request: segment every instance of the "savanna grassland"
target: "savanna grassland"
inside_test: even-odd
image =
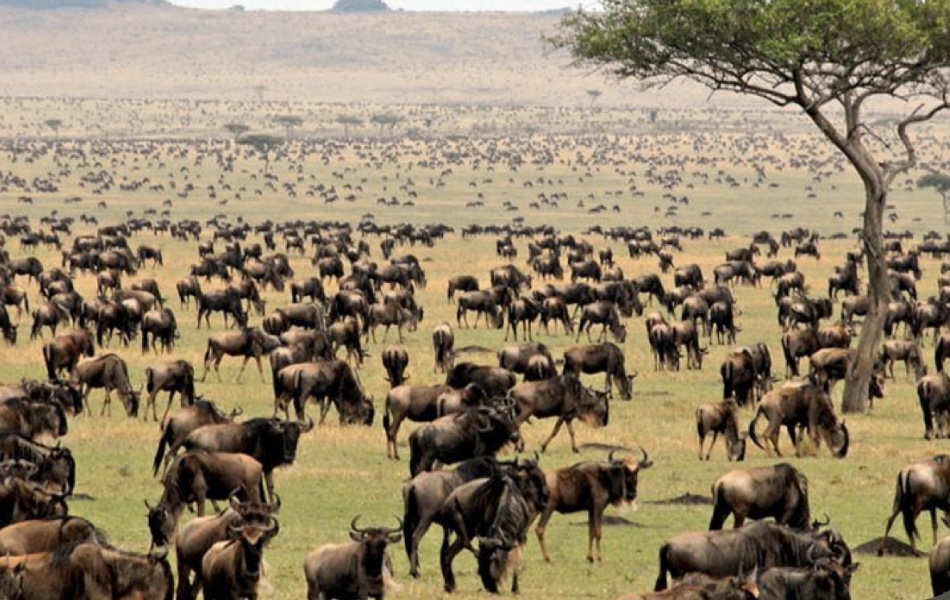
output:
[[[122,9],[113,12],[0,10],[0,65],[0,214],[27,214],[37,229],[43,216],[95,216],[102,226],[135,217],[204,220],[219,214],[222,221],[340,220],[355,224],[370,213],[378,223],[500,224],[546,224],[589,240],[597,249],[610,246],[627,278],[659,271],[655,258],[632,259],[621,245],[583,231],[595,225],[724,227],[729,237],[718,241],[686,241],[675,263],[698,262],[708,276],[727,250],[747,245],[752,232],[805,226],[821,233],[822,260],[799,259],[812,295],[824,295],[826,278],[853,243],[863,201],[861,186],[843,161],[794,113],[752,109],[745,104],[713,106],[706,96],[674,87],[645,96],[564,70],[564,61],[542,55],[539,34],[557,21],[549,15],[399,15],[348,17],[344,27],[330,15],[206,13],[173,9]],[[599,430],[578,426],[578,442],[645,447],[657,464],[640,475],[638,511],[623,514],[629,525],[605,527],[603,564],[586,564],[586,515],[555,516],[546,534],[554,562],[545,565],[531,534],[521,586],[524,598],[607,598],[654,586],[659,545],[679,532],[706,528],[711,508],[657,503],[686,493],[706,495],[713,479],[731,468],[720,445],[709,463],[696,461],[694,407],[722,395],[718,367],[730,348],[712,343],[702,371],[654,372],[641,318],[633,317],[624,349],[628,371],[639,371],[632,402],[613,401],[609,426]],[[402,462],[387,460],[380,416],[387,387],[379,361],[384,342],[373,344],[359,376],[378,409],[373,428],[339,427],[333,417],[302,439],[297,464],[276,474],[282,530],[266,552],[273,598],[303,597],[302,561],[311,547],[344,539],[351,518],[392,526],[402,511],[400,489],[408,474],[406,438],[413,424],[400,431]],[[902,466],[946,450],[946,441],[925,442],[913,382],[899,372],[871,414],[848,417],[853,446],[845,461],[819,456],[789,460],[808,475],[813,514],[827,513],[852,547],[881,535],[890,510],[895,475]],[[73,420],[64,441],[78,457],[78,491],[95,499],[71,501],[70,510],[99,524],[121,548],[147,550],[144,498],[155,503],[162,489],[149,470],[158,437],[158,424],[120,417],[118,408],[111,417],[83,415]],[[418,330],[406,334],[412,384],[434,383],[430,329],[444,319],[455,325],[455,307],[444,298],[448,277],[465,272],[487,286],[489,269],[500,264],[492,237],[462,239],[456,232],[432,247],[397,247],[396,254],[414,253],[426,269],[428,285],[416,293],[426,315]],[[891,230],[915,233],[945,229],[938,196],[913,184],[926,168],[947,170],[946,119],[916,130],[921,167],[896,184],[888,212]],[[929,596],[926,559],[861,557],[852,597],[916,599]],[[270,373],[260,378],[252,362],[237,384],[238,360],[224,359],[220,384],[211,372],[198,392],[249,417],[272,414]],[[741,311],[739,344],[766,341],[778,374],[783,370],[773,301],[767,287],[735,289]],[[196,244],[145,232],[129,240],[163,247],[165,269],[142,268],[132,280],[154,276],[167,298],[197,258]],[[444,597],[437,564],[440,533],[436,527],[423,542],[422,579],[411,581],[401,547],[392,551],[402,597]],[[0,347],[0,381],[44,377],[39,340],[28,340],[30,316],[22,315],[18,345]],[[200,377],[208,331],[195,329],[195,308],[182,306],[170,299],[182,333],[173,356],[192,360]],[[222,126],[242,122],[252,131],[284,134],[289,140],[267,156],[233,141]],[[553,468],[604,456],[593,449],[574,456],[565,437],[554,440],[541,465]],[[456,329],[456,346],[502,347],[503,331]],[[143,383],[144,367],[162,358],[114,343],[111,347],[129,361],[134,386]],[[460,598],[482,596],[471,557],[456,560]],[[924,258],[920,296],[935,295],[939,262]],[[553,424],[542,420],[524,429],[529,450],[536,448]],[[537,336],[559,357],[575,340],[542,333]],[[298,279],[315,273],[308,255],[290,255]],[[95,295],[95,276],[80,274],[75,286],[88,299]],[[48,268],[59,264],[60,252],[42,247],[35,254]],[[289,294],[266,290],[268,311],[289,302]],[[285,132],[273,118],[299,115],[302,124]],[[746,465],[776,462],[751,446]],[[527,239],[516,239],[518,267],[525,267]],[[375,126],[374,115],[396,116],[393,128]],[[24,255],[15,236],[6,238],[10,256]],[[32,306],[40,303],[37,286],[24,280]],[[472,353],[464,358],[493,364],[495,355]],[[377,239],[368,237],[374,261],[382,262]],[[921,521],[924,548],[931,543],[925,516]],[[92,407],[98,414],[103,392],[92,392]],[[588,88],[604,90],[592,108]],[[341,117],[356,117],[361,123],[344,129]],[[77,223],[73,235],[95,231]],[[883,106],[875,118],[892,118]],[[600,376],[584,380],[601,387]]]

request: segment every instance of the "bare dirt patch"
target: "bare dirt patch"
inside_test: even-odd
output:
[[[924,553],[918,550],[914,550],[910,545],[893,538],[887,538],[879,537],[873,539],[858,546],[853,549],[853,553],[858,554],[877,556],[910,557],[915,558],[924,556]]]
[[[685,493],[681,495],[673,498],[649,502],[652,504],[667,505],[712,505],[713,503],[712,499],[707,496],[702,496],[690,493]]]

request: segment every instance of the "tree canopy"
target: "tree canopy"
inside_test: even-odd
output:
[[[331,10],[335,12],[382,12],[391,10],[389,6],[382,0],[337,0]]]
[[[238,144],[250,146],[263,155],[265,162],[265,174],[269,169],[269,156],[272,149],[284,143],[285,139],[280,136],[260,133],[262,134],[249,134],[241,136],[236,140]]]
[[[851,163],[865,187],[865,208],[862,241],[868,255],[869,311],[859,340],[858,359],[846,383],[844,410],[864,411],[875,351],[881,335],[889,292],[882,242],[883,216],[889,187],[897,176],[915,166],[917,156],[909,129],[948,108],[950,80],[950,0],[601,0],[602,11],[579,10],[567,14],[550,42],[556,48],[567,49],[577,65],[597,67],[622,79],[636,79],[643,87],[660,86],[681,78],[697,82],[714,91],[734,92],[759,97],[779,107],[795,107],[805,114]],[[873,124],[865,119],[867,104],[886,97],[907,109],[892,125]]]

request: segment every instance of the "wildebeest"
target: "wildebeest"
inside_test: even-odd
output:
[[[228,534],[231,539],[218,542],[211,546],[202,558],[200,579],[204,598],[208,600],[230,600],[234,598],[256,598],[264,566],[263,554],[264,546],[280,531],[276,519],[272,518],[265,524],[250,522],[231,527]]]
[[[202,294],[202,290],[199,281],[193,274],[176,282],[176,289],[178,293],[181,306],[187,306],[190,302],[190,298],[195,298],[196,302]]]
[[[32,519],[13,524],[0,529],[0,555],[21,555],[45,552],[52,552],[61,547],[87,541],[106,545],[104,534],[91,522],[83,518],[75,516],[58,516],[44,519]]]
[[[91,357],[95,355],[95,343],[92,335],[87,329],[75,329],[59,335],[50,342],[44,344],[42,353],[47,370],[47,375],[50,380],[55,380],[61,371],[71,372],[82,356]]]
[[[760,572],[757,577],[758,583],[759,600],[785,600],[789,598],[807,598],[817,600],[843,600],[851,598],[850,591],[850,579],[861,563],[855,563],[845,566],[834,560],[820,558],[812,565],[800,568],[778,567],[768,568]]]
[[[161,429],[162,432],[153,462],[153,474],[157,474],[158,470],[164,459],[166,463],[170,462],[188,435],[196,429],[204,425],[210,424],[232,422],[241,413],[241,409],[234,409],[230,414],[226,414],[217,407],[212,401],[201,399],[196,399],[194,404],[180,409],[163,418]],[[166,447],[169,454],[165,460]]]
[[[769,389],[772,383],[771,366],[771,358],[768,348],[765,343],[760,342],[754,345],[742,347],[732,351],[723,362],[720,369],[720,373],[723,383],[723,400],[735,396],[739,406],[744,406],[754,397]]]
[[[145,420],[150,406],[152,410],[153,420],[158,421],[155,404],[157,396],[160,391],[169,391],[168,403],[162,417],[164,422],[170,409],[175,393],[179,393],[182,407],[189,406],[195,402],[194,369],[190,362],[181,359],[154,364],[146,368],[145,373],[146,380],[145,389],[148,395],[143,416]]]
[[[454,298],[456,291],[468,292],[469,291],[475,291],[479,289],[477,277],[468,275],[460,275],[449,278],[447,289],[447,299],[450,303]]]
[[[415,313],[394,303],[384,302],[385,303],[370,305],[364,325],[364,332],[368,338],[371,334],[374,343],[376,343],[375,332],[376,327],[380,325],[385,326],[383,341],[385,341],[391,326],[396,325],[399,342],[403,343],[403,327],[406,326],[410,332],[415,331],[418,324],[419,316]]]
[[[358,515],[350,524],[350,542],[341,544],[325,544],[308,553],[304,561],[304,570],[308,591],[307,600],[320,600],[332,598],[369,598],[382,599],[392,584],[392,565],[387,550],[389,544],[397,543],[403,538],[399,531],[402,525],[395,529],[381,527],[367,528],[357,528]]]
[[[55,335],[57,326],[70,320],[70,314],[66,308],[55,302],[48,301],[44,304],[32,312],[33,322],[30,335],[31,340],[37,337],[42,337],[42,327],[49,327],[53,335]]]
[[[443,322],[434,327],[432,335],[435,365],[434,372],[440,372],[445,373],[452,368],[454,361],[454,333],[449,323]]]
[[[824,558],[834,559],[844,566],[851,565],[851,553],[840,534],[832,530],[820,532],[798,532],[768,521],[758,521],[738,529],[683,533],[662,545],[659,551],[659,573],[655,587],[656,592],[667,588],[667,572],[675,581],[690,573],[698,572],[720,577],[771,567],[807,567]]]
[[[260,504],[264,495],[263,468],[258,461],[246,455],[223,452],[213,453],[198,451],[179,455],[174,458],[163,480],[163,492],[158,504],[154,508],[146,501],[146,505],[149,510],[147,518],[153,544],[159,546],[165,545],[172,539],[181,515],[187,504],[195,503],[197,516],[205,516],[205,500],[223,501],[235,496],[242,501]]]
[[[363,359],[369,355],[362,348],[359,324],[356,318],[347,316],[340,321],[332,323],[328,330],[332,348],[332,355],[335,356],[337,351],[341,346],[346,348],[347,352],[347,360],[359,366],[362,365]]]
[[[950,423],[950,379],[944,371],[931,375],[927,375],[921,378],[917,384],[918,398],[925,426],[925,439],[931,439],[935,438],[934,422],[936,418],[937,426],[936,437],[950,437],[950,432],[947,427]]]
[[[614,452],[609,453],[607,462],[587,461],[554,471],[545,471],[550,501],[540,517],[536,530],[543,557],[547,563],[551,560],[544,539],[547,524],[555,511],[562,514],[586,511],[588,515],[588,543],[587,562],[594,562],[594,545],[596,541],[597,561],[601,560],[602,515],[608,504],[618,506],[634,502],[637,497],[638,479],[640,471],[654,466],[646,451],[641,448],[642,459],[638,460],[614,458]]]
[[[149,348],[148,336],[152,333],[151,350],[157,354],[157,342],[161,342],[164,352],[170,352],[174,347],[176,338],[180,335],[174,313],[168,308],[151,310],[143,315],[141,325],[141,333],[142,353],[145,354]]]
[[[699,438],[699,459],[704,461],[703,450],[704,442],[708,434],[712,433],[713,438],[704,459],[709,460],[713,448],[720,434],[724,436],[729,462],[744,460],[746,448],[746,441],[744,433],[740,433],[738,426],[738,406],[735,399],[731,398],[717,403],[706,403],[699,406],[695,412],[697,431]]]
[[[494,455],[506,444],[518,441],[517,429],[510,415],[506,412],[491,408],[479,406],[439,418],[416,429],[409,435],[410,457],[409,471],[412,477],[423,471],[431,470],[437,461],[442,464],[451,464],[471,458]]]
[[[719,578],[711,577],[698,573],[688,574],[670,588],[659,592],[636,593],[622,595],[619,600],[754,600],[759,598],[759,589],[756,583],[757,571],[753,571],[740,577],[734,576]]]
[[[934,596],[936,597],[946,592],[950,592],[950,536],[943,538],[937,542],[931,550],[929,556],[929,563],[931,583]]]
[[[448,386],[441,385],[429,386],[417,386],[401,385],[392,388],[387,394],[383,418],[383,425],[387,438],[387,457],[399,459],[396,435],[403,420],[408,418],[413,421],[422,422],[432,421],[438,417],[437,399],[441,393],[452,389]]]
[[[762,415],[769,421],[763,436],[777,455],[781,456],[778,446],[778,439],[781,427],[785,426],[794,445],[796,456],[801,456],[801,445],[803,438],[798,435],[800,427],[810,437],[817,451],[823,439],[836,458],[846,458],[849,445],[849,433],[844,420],[838,421],[830,397],[820,387],[808,382],[788,382],[781,388],[767,393],[759,403],[754,417],[749,426],[749,436],[758,447],[769,451],[760,441],[754,429],[758,420]]]
[[[321,280],[315,277],[311,277],[301,281],[295,281],[290,284],[291,300],[292,303],[302,302],[303,298],[308,297],[313,301],[326,303],[327,300]]]
[[[902,360],[905,364],[905,371],[908,377],[911,373],[910,367],[914,367],[914,375],[917,380],[923,377],[925,369],[919,345],[915,340],[886,340],[882,346],[879,362],[881,363],[885,376],[889,369],[891,379],[895,379],[894,370],[894,363]]]
[[[126,363],[122,358],[115,354],[109,353],[97,357],[84,359],[77,363],[71,376],[71,382],[79,387],[86,410],[89,411],[88,395],[92,388],[103,388],[105,392],[104,402],[100,415],[108,413],[111,417],[111,390],[116,390],[128,416],[133,417],[137,416],[139,408],[139,397],[141,389],[137,391],[132,388]]]
[[[572,373],[579,377],[581,373],[590,374],[604,372],[606,376],[605,383],[605,392],[611,393],[612,385],[616,384],[623,400],[632,400],[632,382],[638,373],[627,376],[624,364],[624,355],[619,346],[609,342],[599,344],[592,344],[575,346],[565,351],[563,373]]]
[[[891,528],[899,513],[902,517],[903,525],[911,545],[916,551],[916,544],[919,537],[916,525],[916,519],[922,511],[926,510],[930,512],[934,543],[937,543],[937,510],[950,511],[950,455],[938,454],[929,460],[911,464],[902,468],[897,477],[892,512],[887,521],[884,537],[888,537]]]
[[[299,437],[313,429],[314,425],[312,419],[305,423],[290,421],[282,421],[272,418],[256,418],[239,423],[210,424],[197,428],[186,437],[181,446],[187,451],[200,450],[208,452],[219,452],[242,453],[252,457],[261,463],[269,496],[274,498],[273,470],[278,467],[295,463]]]
[[[811,355],[809,379],[821,386],[830,394],[837,382],[847,378],[857,359],[857,350],[852,348],[824,348]],[[873,407],[874,398],[883,398],[885,391],[885,378],[882,363],[875,362],[868,390],[869,409]]]
[[[386,379],[392,388],[402,385],[410,378],[405,372],[408,365],[409,359],[408,352],[405,347],[400,344],[387,346],[384,350],[381,355],[382,362],[387,375]]]
[[[372,397],[366,394],[353,368],[343,360],[330,360],[296,364],[285,367],[278,374],[285,397],[275,399],[275,404],[287,414],[286,403],[288,399],[292,400],[297,419],[302,423],[305,419],[305,404],[310,397],[321,404],[319,424],[323,424],[331,404],[337,408],[341,424],[356,424],[371,425],[375,414]]]
[[[455,365],[447,374],[445,384],[456,389],[461,389],[471,383],[477,384],[490,397],[503,397],[516,383],[516,377],[513,372],[505,368],[474,364],[469,362],[464,362]]]
[[[197,325],[198,330],[203,316],[207,325],[210,329],[210,313],[219,312],[223,313],[225,325],[228,325],[228,315],[231,315],[235,322],[242,328],[247,327],[247,314],[244,310],[240,297],[233,290],[227,289],[200,293],[197,297],[198,310]]]
[[[217,332],[209,336],[204,357],[204,372],[201,380],[203,383],[212,364],[219,381],[221,381],[219,367],[221,361],[225,355],[234,356],[240,356],[244,359],[236,379],[239,382],[249,360],[254,357],[263,383],[264,379],[260,357],[280,346],[280,340],[256,327],[248,329],[244,328],[237,331],[231,331]]]
[[[472,311],[476,312],[475,326],[476,330],[479,318],[484,313],[486,321],[490,321],[491,326],[499,330],[504,324],[504,319],[501,309],[496,303],[489,290],[476,290],[478,291],[464,292],[458,296],[457,325],[461,326],[463,320],[466,327],[470,327],[467,318],[467,312]]]
[[[536,342],[523,342],[521,343],[507,345],[497,352],[499,366],[514,373],[525,374],[528,370],[531,359],[535,357],[541,357],[553,366],[553,359],[548,348],[545,344]]]
[[[602,332],[597,341],[605,341],[608,327],[616,343],[623,343],[626,338],[626,328],[620,320],[619,313],[615,304],[609,301],[599,301],[585,305],[582,309],[575,342],[579,340],[582,332],[586,331],[589,343],[591,341],[590,330],[593,324],[598,323],[602,325]]]
[[[517,330],[519,323],[522,325],[523,335],[523,339],[527,340],[534,339],[531,331],[532,325],[540,316],[540,306],[534,299],[527,297],[522,297],[515,300],[508,305],[508,321],[505,330],[505,341],[507,341],[510,333],[514,334],[514,338],[517,342],[518,336]]]
[[[807,477],[786,462],[772,466],[733,470],[718,478],[712,485],[714,507],[709,529],[714,530],[722,529],[724,522],[731,514],[734,518],[734,528],[740,528],[747,518],[758,519],[773,517],[777,523],[801,530],[811,527]]]
[[[532,417],[539,418],[556,417],[557,421],[550,435],[541,445],[541,452],[545,452],[548,445],[556,436],[562,425],[566,425],[570,437],[572,451],[578,452],[572,424],[573,419],[578,418],[595,427],[607,426],[609,419],[609,403],[605,394],[583,387],[575,374],[561,374],[542,381],[526,382],[515,386],[508,391],[508,398],[514,399],[516,412],[515,425],[520,426]]]

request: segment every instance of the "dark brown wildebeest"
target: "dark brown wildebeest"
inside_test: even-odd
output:
[[[161,342],[162,348],[166,353],[174,349],[175,341],[180,335],[174,313],[168,308],[150,310],[143,315],[141,325],[142,351],[144,355],[149,349],[148,335],[152,333],[151,347],[152,351],[158,354],[157,342]]]
[[[733,305],[727,302],[720,301],[712,304],[709,313],[709,333],[710,341],[712,332],[715,331],[718,344],[722,345],[725,337],[725,343],[732,344],[736,344],[736,334],[741,330],[735,323]]]
[[[152,294],[158,307],[161,308],[163,307],[164,298],[162,297],[158,283],[154,278],[144,278],[144,279],[134,282],[130,286],[131,291],[144,291]]]
[[[475,327],[477,330],[477,324],[480,316],[484,314],[486,318],[486,321],[491,320],[491,326],[496,329],[500,329],[504,324],[504,319],[501,309],[492,297],[491,292],[487,290],[479,290],[460,294],[458,298],[457,321],[459,327],[464,319],[465,327],[470,327],[467,318],[467,312],[472,311],[476,312]]]
[[[716,479],[712,486],[714,508],[709,530],[722,530],[725,521],[731,514],[734,518],[734,528],[742,527],[746,518],[761,519],[772,517],[780,524],[795,529],[802,530],[811,528],[807,478],[787,462],[772,466],[733,470]]]
[[[284,306],[281,310],[285,317],[289,326],[296,326],[308,329],[322,330],[326,330],[326,319],[322,305],[310,302],[311,303],[294,303]]]
[[[402,385],[410,378],[405,372],[409,362],[409,357],[407,349],[402,344],[387,346],[384,350],[381,355],[382,362],[387,375],[386,380],[392,388]]]
[[[929,561],[930,575],[933,593],[935,597],[950,591],[950,536],[943,538],[933,546],[929,555]]]
[[[42,338],[42,327],[50,327],[51,334],[55,336],[57,326],[62,323],[68,323],[70,319],[69,311],[58,303],[49,301],[44,304],[32,312],[33,322],[30,335],[31,340],[37,337]]]
[[[0,532],[0,555],[12,556],[54,551],[62,547],[86,541],[103,545],[107,544],[102,532],[86,519],[74,516],[59,516],[44,519],[23,521],[3,528]]]
[[[295,281],[290,284],[291,302],[293,303],[302,302],[305,297],[311,299],[311,301],[325,303],[327,300],[321,280],[315,277],[311,277],[301,281]]]
[[[745,432],[740,433],[738,426],[738,406],[734,398],[716,403],[706,403],[699,406],[695,412],[697,431],[699,442],[699,459],[708,461],[719,435],[723,435],[725,440],[729,462],[744,460],[746,448]],[[703,453],[704,440],[709,433],[714,436],[704,458]]]
[[[108,413],[111,417],[111,390],[116,390],[128,416],[133,417],[137,416],[139,408],[139,396],[141,389],[137,391],[132,388],[126,363],[122,358],[115,354],[109,353],[97,357],[84,359],[77,363],[70,379],[71,383],[78,386],[84,403],[85,409],[89,412],[88,395],[92,388],[103,388],[105,392],[105,397],[100,416]]]
[[[48,446],[13,433],[8,433],[0,437],[0,461],[22,461],[33,467],[34,472],[31,480],[41,484],[49,490],[62,491],[71,495],[75,489],[75,477],[76,467],[75,460],[70,450],[58,444],[54,446]]]
[[[515,386],[508,391],[508,398],[515,400],[516,415],[515,423],[518,427],[532,417],[539,418],[558,417],[551,435],[540,445],[541,453],[545,452],[548,445],[556,436],[562,425],[566,425],[570,438],[572,451],[579,452],[576,445],[572,422],[576,417],[595,427],[607,426],[609,419],[609,404],[606,394],[585,388],[581,384],[576,375],[569,373],[561,375],[556,375],[547,380],[523,383]]]
[[[699,346],[700,333],[696,322],[689,320],[680,320],[669,324],[671,349],[667,350],[670,356],[677,356],[673,363],[678,371],[679,346],[685,346],[687,354],[687,369],[702,369],[702,357],[708,353],[708,348],[703,348]]]
[[[891,528],[898,515],[902,516],[903,525],[911,545],[915,550],[919,536],[916,525],[916,519],[922,511],[926,510],[930,512],[934,543],[936,544],[938,529],[936,511],[941,510],[945,512],[950,511],[950,456],[939,454],[929,460],[911,464],[902,468],[897,477],[892,513],[887,521],[884,537],[888,537]]]
[[[279,531],[278,521],[272,517],[266,524],[252,522],[230,527],[228,534],[231,539],[217,542],[210,547],[202,558],[200,579],[204,598],[208,600],[230,600],[234,598],[256,598],[264,566],[263,552],[265,546]]]
[[[571,281],[574,282],[578,279],[587,279],[599,282],[602,277],[602,271],[600,265],[592,259],[588,259],[583,261],[571,262],[569,265],[571,272]]]
[[[68,511],[66,500],[69,490],[58,492],[50,490],[39,484],[16,477],[7,477],[0,484],[0,528],[24,521],[66,515]]]
[[[426,386],[417,386],[401,385],[394,387],[387,393],[383,417],[383,425],[387,438],[387,457],[399,459],[397,443],[397,436],[400,425],[404,419],[419,422],[427,422],[435,420],[438,416],[437,400],[440,394],[453,388],[444,385]]]
[[[781,525],[767,521],[758,521],[738,529],[683,533],[662,545],[659,551],[659,573],[655,587],[656,592],[667,588],[667,572],[674,580],[678,580],[688,574],[697,572],[716,577],[725,577],[737,573],[772,567],[807,567],[824,558],[836,560],[843,566],[851,566],[851,552],[841,536],[834,530],[798,532]]]
[[[935,344],[934,355],[935,368],[937,372],[944,372],[944,363],[950,356],[950,334],[944,334],[940,336]]]
[[[296,364],[284,368],[278,374],[284,394],[282,398],[275,399],[275,403],[287,416],[287,401],[292,400],[297,420],[304,423],[306,401],[311,398],[320,403],[320,424],[322,425],[331,405],[336,407],[341,424],[356,424],[371,425],[374,418],[373,398],[366,394],[353,368],[343,360],[330,360]]]
[[[602,325],[602,331],[598,339],[599,343],[606,339],[608,327],[616,343],[623,343],[626,338],[626,329],[620,319],[619,313],[615,304],[609,301],[598,301],[583,306],[575,341],[579,341],[581,333],[586,331],[589,343],[591,341],[590,330],[593,324],[598,323]]]
[[[843,291],[850,296],[859,296],[859,280],[857,272],[857,264],[849,261],[842,266],[835,266],[835,274],[828,278],[828,297],[833,300],[837,299],[839,291]]]
[[[256,328],[246,328],[236,331],[228,331],[213,333],[208,339],[207,347],[204,357],[204,372],[200,382],[204,382],[212,362],[219,381],[221,381],[219,367],[224,356],[240,356],[244,359],[236,379],[239,382],[249,360],[253,357],[257,364],[262,383],[264,379],[260,357],[270,352],[280,346],[280,339]]]
[[[844,420],[838,421],[830,397],[820,387],[809,382],[788,382],[781,388],[767,393],[759,403],[754,417],[749,426],[749,436],[756,445],[771,454],[770,450],[760,442],[754,428],[758,420],[763,414],[769,423],[763,435],[777,455],[781,456],[778,446],[778,440],[781,427],[785,426],[795,447],[795,456],[801,456],[801,443],[804,439],[798,435],[799,428],[804,429],[804,434],[811,438],[817,452],[823,439],[834,456],[838,458],[846,458],[849,445],[849,433]]]
[[[410,565],[410,575],[414,578],[420,578],[418,549],[422,539],[434,520],[445,500],[454,489],[467,482],[480,478],[491,477],[501,473],[501,464],[492,457],[484,456],[463,461],[454,470],[438,470],[419,473],[403,486],[404,513],[403,528],[405,549]]]
[[[22,317],[23,310],[29,311],[29,299],[26,291],[18,286],[11,284],[2,287],[2,291],[0,291],[0,301],[6,306],[15,306],[17,310],[18,320]]]
[[[944,371],[931,375],[927,375],[921,378],[917,384],[918,398],[925,426],[925,439],[929,440],[935,438],[934,425],[934,419],[937,423],[936,438],[943,438],[950,437],[950,432],[947,427],[950,423],[950,379]]]
[[[754,570],[743,577],[734,576],[721,578],[711,577],[696,573],[687,575],[681,579],[669,589],[658,592],[632,593],[621,596],[618,600],[755,600],[759,598],[760,591],[756,581],[758,571]]]
[[[549,502],[540,517],[536,530],[544,561],[551,562],[544,538],[547,524],[555,511],[562,514],[586,511],[588,515],[588,562],[594,562],[594,546],[596,541],[596,557],[599,562],[602,558],[601,551],[602,524],[603,514],[608,505],[618,506],[634,502],[637,498],[638,478],[640,471],[654,466],[645,451],[641,447],[642,460],[614,458],[614,452],[609,453],[607,462],[591,461],[582,462],[566,468],[545,472],[549,494]]]
[[[540,309],[540,323],[545,329],[545,333],[549,335],[548,321],[560,321],[564,329],[565,335],[573,335],[573,323],[569,314],[565,300],[559,296],[551,296],[543,299]]]
[[[421,472],[431,470],[437,461],[442,464],[451,464],[480,456],[493,456],[506,444],[518,441],[517,429],[510,414],[490,407],[479,406],[439,418],[416,429],[409,435],[410,457],[409,470],[412,478]]]
[[[193,274],[180,280],[176,283],[176,288],[180,299],[180,303],[182,306],[186,306],[190,304],[190,298],[195,298],[196,302],[201,295],[202,291],[199,281]]]
[[[740,406],[745,406],[752,398],[759,397],[766,391],[771,388],[772,381],[771,366],[771,357],[766,343],[760,342],[752,346],[746,346],[733,350],[726,358],[720,368],[720,372],[723,383],[723,400],[734,396]]]
[[[243,453],[255,459],[261,463],[269,496],[274,498],[273,470],[278,467],[295,463],[300,435],[312,430],[314,424],[312,419],[305,423],[281,420],[274,418],[256,418],[240,423],[226,423],[205,425],[194,430],[184,440],[181,445],[186,451],[195,451]]]
[[[195,452],[182,454],[174,458],[163,480],[163,493],[157,506],[152,507],[146,499],[148,526],[153,540],[172,540],[181,515],[188,504],[195,503],[198,517],[205,515],[205,501],[228,501],[233,495],[242,501],[261,504],[264,493],[263,469],[258,461],[244,454]]]
[[[211,401],[200,399],[196,399],[193,405],[179,409],[164,418],[162,424],[162,432],[153,463],[153,474],[157,475],[159,468],[164,460],[166,464],[172,460],[186,438],[192,431],[204,425],[233,422],[235,418],[241,414],[241,409],[234,409],[230,414],[226,414],[222,411]],[[164,456],[167,447],[169,456]]]
[[[632,400],[632,383],[638,372],[628,376],[625,371],[623,351],[618,346],[609,342],[598,344],[578,345],[567,350],[564,354],[564,360],[563,373],[572,373],[579,377],[581,373],[590,374],[605,372],[605,392],[610,396],[613,384],[615,383],[623,400]]]
[[[44,270],[43,266],[39,259],[31,256],[13,259],[9,261],[10,271],[14,276],[21,275],[27,275],[29,280],[36,281],[38,277]]]
[[[369,598],[382,599],[392,586],[392,563],[387,551],[387,545],[400,542],[402,535],[398,533],[403,526],[401,521],[395,530],[381,527],[357,528],[358,515],[352,521],[350,527],[350,542],[341,544],[324,544],[308,553],[304,561],[304,573],[308,588],[307,600],[320,600],[326,598]]]
[[[824,348],[811,355],[810,360],[811,370],[808,378],[824,388],[829,395],[837,382],[848,377],[857,357],[857,350],[849,348]],[[873,408],[874,398],[883,398],[885,393],[885,376],[882,363],[875,362],[868,393],[869,409]]]
[[[329,353],[328,341],[323,347],[327,351],[316,353],[314,351],[315,346],[298,345],[282,346],[272,351],[269,356],[274,394],[275,399],[283,397],[282,380],[277,376],[280,370],[290,365],[319,360],[328,360],[333,357]]]
[[[469,362],[464,362],[455,365],[447,374],[445,384],[456,389],[461,389],[471,383],[477,384],[490,398],[503,397],[518,381],[513,371],[500,367],[479,365]]]
[[[477,291],[479,288],[478,281],[476,277],[468,275],[460,275],[449,278],[447,290],[447,301],[450,302],[454,300],[455,292],[460,291],[464,292]]]
[[[508,307],[508,322],[505,328],[505,341],[508,340],[509,333],[513,333],[515,341],[517,341],[517,329],[520,322],[522,326],[523,333],[522,337],[526,340],[533,339],[533,335],[531,330],[533,323],[540,317],[540,308],[536,301],[528,297],[521,297],[510,303]]]
[[[785,378],[800,376],[799,361],[802,356],[810,356],[822,348],[817,331],[811,328],[792,329],[783,333],[781,342],[786,365]]]
[[[175,549],[177,569],[177,598],[191,599],[196,597],[200,587],[203,556],[215,543],[228,540],[232,530],[246,524],[259,525],[273,524],[280,508],[279,498],[274,504],[259,504],[239,502],[231,498],[229,507],[217,515],[195,518],[182,526],[175,539]],[[165,546],[168,540],[152,540],[154,546]],[[190,580],[192,571],[195,575],[194,581]]]
[[[202,317],[204,317],[207,327],[211,328],[209,319],[212,312],[222,312],[224,316],[224,324],[228,326],[228,314],[232,316],[237,325],[243,328],[247,326],[247,314],[244,310],[241,299],[236,293],[230,290],[218,290],[202,293],[197,297],[198,311],[197,327],[199,330]]]
[[[17,340],[17,326],[12,323],[5,306],[0,302],[0,332],[2,332],[3,337],[10,345],[15,345]]]
[[[61,371],[71,372],[82,356],[91,357],[95,355],[95,346],[92,334],[87,329],[74,329],[58,336],[43,346],[43,355],[49,380],[55,380]]]
[[[163,423],[169,412],[175,393],[179,393],[181,405],[183,408],[194,404],[196,399],[194,381],[194,369],[190,362],[180,359],[151,365],[145,369],[146,382],[145,389],[148,395],[142,419],[147,419],[148,408],[152,408],[153,420],[157,421],[156,406],[156,398],[160,391],[169,391],[168,401],[162,419]]]
[[[895,379],[894,370],[894,363],[902,360],[905,364],[905,371],[907,376],[911,376],[911,367],[913,367],[915,380],[925,376],[925,369],[919,345],[916,340],[886,340],[882,346],[881,353],[879,358],[885,377],[889,369],[891,379]]]
[[[781,567],[767,568],[758,573],[758,600],[785,600],[789,598],[806,598],[818,600],[832,600],[850,598],[850,582],[853,574],[861,564],[857,563],[845,566],[834,560],[820,559],[813,564],[801,568]]]
[[[522,343],[507,345],[497,353],[499,366],[514,373],[525,374],[528,369],[531,358],[539,355],[553,365],[553,359],[547,346],[543,343],[529,342],[522,342]]]
[[[432,336],[434,355],[434,372],[439,372],[446,373],[453,367],[454,361],[454,332],[451,326],[448,322],[442,322],[434,327]]]
[[[403,327],[406,326],[410,332],[415,331],[419,320],[418,315],[412,311],[390,302],[371,305],[367,314],[367,318],[364,322],[364,333],[368,339],[371,335],[373,342],[376,343],[375,330],[377,326],[385,325],[385,330],[383,339],[384,343],[392,325],[397,327],[398,338],[401,344],[403,340]]]
[[[362,349],[359,321],[353,317],[348,316],[339,321],[333,322],[329,327],[328,331],[331,342],[331,355],[335,356],[337,351],[341,346],[346,348],[347,352],[347,360],[358,367],[362,365],[363,359],[370,355]]]

